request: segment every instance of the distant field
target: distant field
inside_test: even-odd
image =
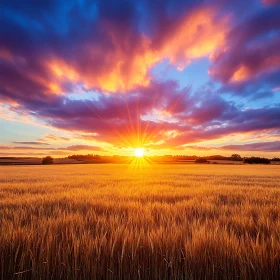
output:
[[[280,166],[220,165],[197,165],[193,164],[181,165],[152,165],[140,170],[128,165],[96,165],[0,166],[0,279],[172,279],[280,279]]]
[[[0,165],[41,165],[42,163],[42,159],[40,158],[19,158],[5,159],[1,159],[0,157]],[[54,159],[54,163],[57,164],[70,164],[81,163],[75,160],[64,158],[60,158],[62,159]]]

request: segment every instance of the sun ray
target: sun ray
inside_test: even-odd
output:
[[[128,114],[128,115],[130,122],[133,133],[134,134],[135,134],[135,130],[132,120],[130,111],[127,101],[126,96],[124,96],[124,99],[125,101]]]
[[[146,144],[146,140],[148,128],[150,123],[150,120],[147,120],[146,126],[144,134],[142,138],[142,142],[141,145],[144,146],[142,145]],[[159,95],[159,91],[157,91],[154,98],[152,106],[152,108],[154,108]]]
[[[130,146],[130,143],[125,139],[126,138],[122,136],[115,127],[114,125],[109,123],[96,112],[96,110],[95,110],[89,106],[86,102],[83,103],[99,118],[106,124],[110,126],[119,137],[129,146]],[[125,147],[125,145],[122,146]]]
[[[162,122],[161,125],[160,125],[157,127],[149,134],[147,140],[146,138],[146,143],[149,143],[156,134],[165,129],[169,122]],[[185,95],[187,91],[185,91],[173,102],[175,103],[172,103],[167,111],[170,114],[168,115],[172,115],[172,114],[176,107],[183,98]],[[188,90],[190,87],[189,85]]]

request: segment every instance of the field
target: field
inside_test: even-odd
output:
[[[178,165],[151,165],[141,170],[126,165],[0,166],[0,279],[175,279],[280,279],[280,166],[212,165],[176,164]]]

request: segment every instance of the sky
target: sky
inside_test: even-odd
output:
[[[170,0],[102,0],[97,1],[79,0],[44,0],[40,1],[26,0],[1,0],[0,5],[0,156],[45,156],[62,157],[73,154],[132,155],[135,148],[144,148],[147,155],[177,154],[182,155],[229,155],[236,153],[246,156],[254,155],[272,157],[280,156],[280,0],[220,0],[206,1]]]

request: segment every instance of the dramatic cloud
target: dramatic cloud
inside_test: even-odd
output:
[[[100,146],[109,145],[116,148],[145,146],[150,149],[171,149],[178,150],[185,146],[198,147],[197,142],[213,140],[237,133],[269,133],[280,128],[280,99],[277,90],[280,86],[280,8],[279,1],[217,1],[192,1],[174,0],[152,1],[145,0],[127,1],[62,1],[11,1],[5,0],[1,2],[0,53],[0,117],[6,121],[2,127],[8,128],[7,121],[14,121],[14,116],[27,119],[31,117],[46,127],[51,127],[60,132],[45,131],[36,137],[24,139],[13,139],[15,133],[0,140],[1,146],[13,142],[16,146],[9,149],[59,151],[105,150]],[[40,146],[49,144],[46,148]]]
[[[227,85],[228,89],[232,88],[237,90],[249,88],[255,92],[264,84],[269,84],[272,89],[275,86],[279,85],[280,65],[280,50],[278,46],[280,45],[280,6],[269,9],[266,9],[249,18],[245,19],[228,33],[226,46],[216,52],[212,59],[212,66],[209,72],[213,78]]]
[[[23,14],[21,22],[14,16],[9,16],[10,3],[3,10],[4,23],[8,24],[0,36],[3,44],[0,48],[0,58],[2,62],[1,81],[4,95],[17,97],[24,88],[30,98],[34,99],[34,93],[42,92],[44,95],[52,93],[59,94],[79,90],[80,86],[88,90],[95,89],[110,92],[130,90],[139,85],[149,85],[151,78],[148,71],[155,64],[165,58],[180,68],[184,67],[193,59],[211,55],[216,48],[223,45],[227,28],[227,17],[218,17],[216,9],[202,4],[196,7],[192,5],[178,5],[184,9],[178,16],[171,16],[164,6],[155,6],[147,2],[141,3],[148,13],[155,14],[153,30],[152,34],[147,34],[146,26],[141,28],[142,14],[134,3],[122,2],[115,4],[108,5],[102,3],[94,15],[89,19],[83,18],[85,11],[81,11],[79,5],[70,4],[65,8],[68,13],[77,13],[74,22],[78,27],[85,23],[86,28],[78,34],[67,15],[60,15],[65,22],[65,31],[55,30],[49,25],[53,15],[45,15],[40,19],[36,17],[37,24],[36,37],[29,29],[31,23],[27,21],[27,15]],[[10,39],[10,33],[17,33],[16,37]],[[16,84],[11,84],[14,79],[18,80]],[[163,24],[156,24],[159,20]],[[26,43],[22,42],[23,38]],[[155,7],[158,11],[154,11]]]

